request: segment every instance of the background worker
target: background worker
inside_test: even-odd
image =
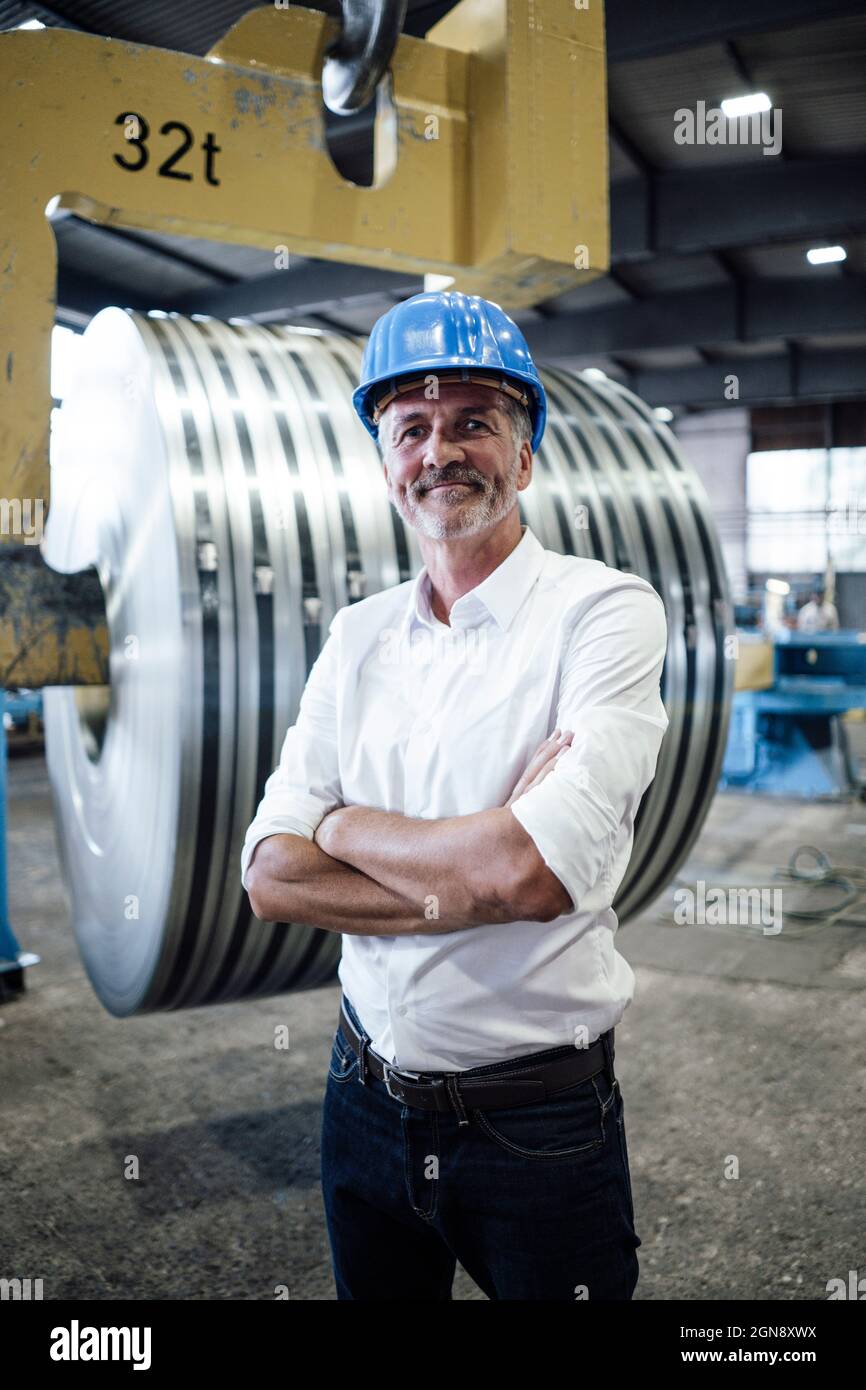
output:
[[[799,611],[797,619],[798,630],[807,633],[813,633],[839,629],[839,616],[835,605],[826,599],[826,590],[816,587],[812,592],[809,600]]]

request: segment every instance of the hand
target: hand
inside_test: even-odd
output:
[[[556,729],[552,735],[540,745],[530,760],[526,768],[505,805],[507,807],[521,795],[542,781],[553,768],[557,759],[571,744],[574,732]]]

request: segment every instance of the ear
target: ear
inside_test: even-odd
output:
[[[526,440],[521,442],[520,455],[520,466],[517,477],[517,487],[519,491],[524,490],[531,483],[533,456],[530,441]]]

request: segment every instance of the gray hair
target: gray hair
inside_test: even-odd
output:
[[[524,440],[531,441],[533,432],[531,419],[528,409],[514,398],[503,391],[500,402],[508,413],[515,445],[519,447]]]

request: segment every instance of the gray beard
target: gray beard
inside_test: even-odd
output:
[[[520,460],[519,453],[515,453],[512,469],[505,479],[490,480],[479,475],[474,479],[478,486],[478,492],[455,508],[436,513],[426,509],[417,492],[412,488],[399,496],[390,484],[387,495],[407,526],[432,539],[456,539],[480,533],[502,520],[514,507],[518,494],[516,483]]]

